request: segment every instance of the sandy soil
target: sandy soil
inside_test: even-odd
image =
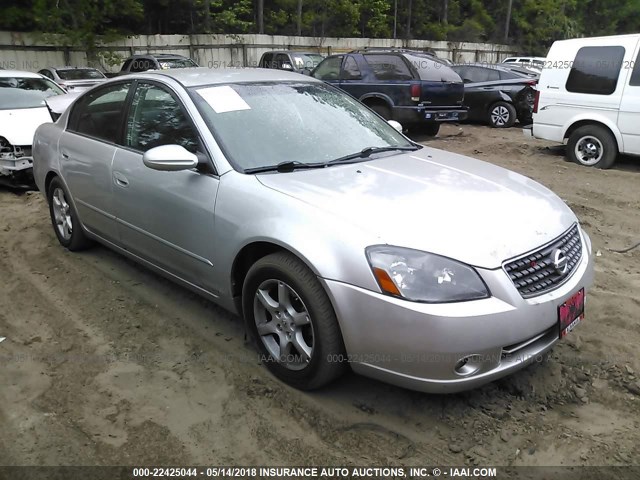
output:
[[[46,202],[38,192],[18,194],[0,189],[0,337],[7,337],[0,345],[0,465],[134,465],[139,464],[260,465],[352,464],[363,465],[639,465],[640,453],[640,247],[625,254],[610,252],[640,241],[640,160],[623,160],[615,169],[603,172],[564,162],[561,150],[543,142],[525,139],[519,129],[499,130],[467,125],[443,127],[440,137],[426,143],[512,168],[552,188],[575,209],[600,255],[596,260],[596,281],[588,296],[586,321],[554,350],[550,359],[486,387],[458,395],[436,396],[404,390],[350,374],[322,392],[302,393],[280,384],[258,363],[256,354],[244,342],[240,321],[228,313],[100,246],[77,255],[60,248],[49,222]]]

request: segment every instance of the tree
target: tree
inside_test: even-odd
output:
[[[512,10],[513,0],[508,0],[507,12],[505,24],[504,35],[504,43],[507,43],[509,38],[509,27],[511,19],[511,12]]]
[[[41,31],[59,35],[58,39],[62,44],[82,46],[86,48],[90,58],[94,57],[100,44],[112,40],[130,32],[141,21],[143,12],[142,5],[136,0],[34,0],[32,12],[34,16],[34,22]]]

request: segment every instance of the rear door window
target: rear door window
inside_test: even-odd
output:
[[[640,50],[637,57],[633,63],[632,67],[632,71],[629,83],[630,86],[640,86]]]
[[[500,73],[495,69],[473,66],[469,66],[466,71],[464,80],[468,80],[474,83],[496,81],[500,79]]]
[[[577,93],[604,95],[611,95],[616,89],[617,83],[625,52],[625,48],[621,46],[599,46],[595,47],[583,47],[578,50],[566,83],[566,90],[570,92]]]
[[[265,53],[262,58],[262,61],[260,66],[263,68],[275,68],[272,64],[273,58],[273,54],[271,53]]]
[[[122,113],[125,108],[126,99],[132,82],[124,82],[110,85],[93,91],[83,96],[81,100],[74,106],[70,116],[68,130],[111,143],[117,143],[122,125]]]
[[[414,77],[409,67],[402,56],[398,55],[367,54],[363,57],[374,73],[375,77],[379,80],[412,80]]]

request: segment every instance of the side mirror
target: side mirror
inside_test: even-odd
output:
[[[198,167],[198,157],[188,151],[183,147],[178,145],[163,145],[151,149],[143,154],[143,162],[145,166],[152,169],[162,171],[176,171],[192,169]]]
[[[400,133],[404,132],[403,131],[403,126],[398,122],[394,120],[388,120],[388,122],[394,129]]]
[[[281,68],[281,69],[286,70],[292,71],[293,70],[293,66],[289,63],[282,63]]]

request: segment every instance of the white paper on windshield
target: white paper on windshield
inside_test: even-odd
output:
[[[200,96],[213,108],[216,113],[222,113],[252,109],[234,89],[227,85],[227,86],[210,87],[197,90]]]

